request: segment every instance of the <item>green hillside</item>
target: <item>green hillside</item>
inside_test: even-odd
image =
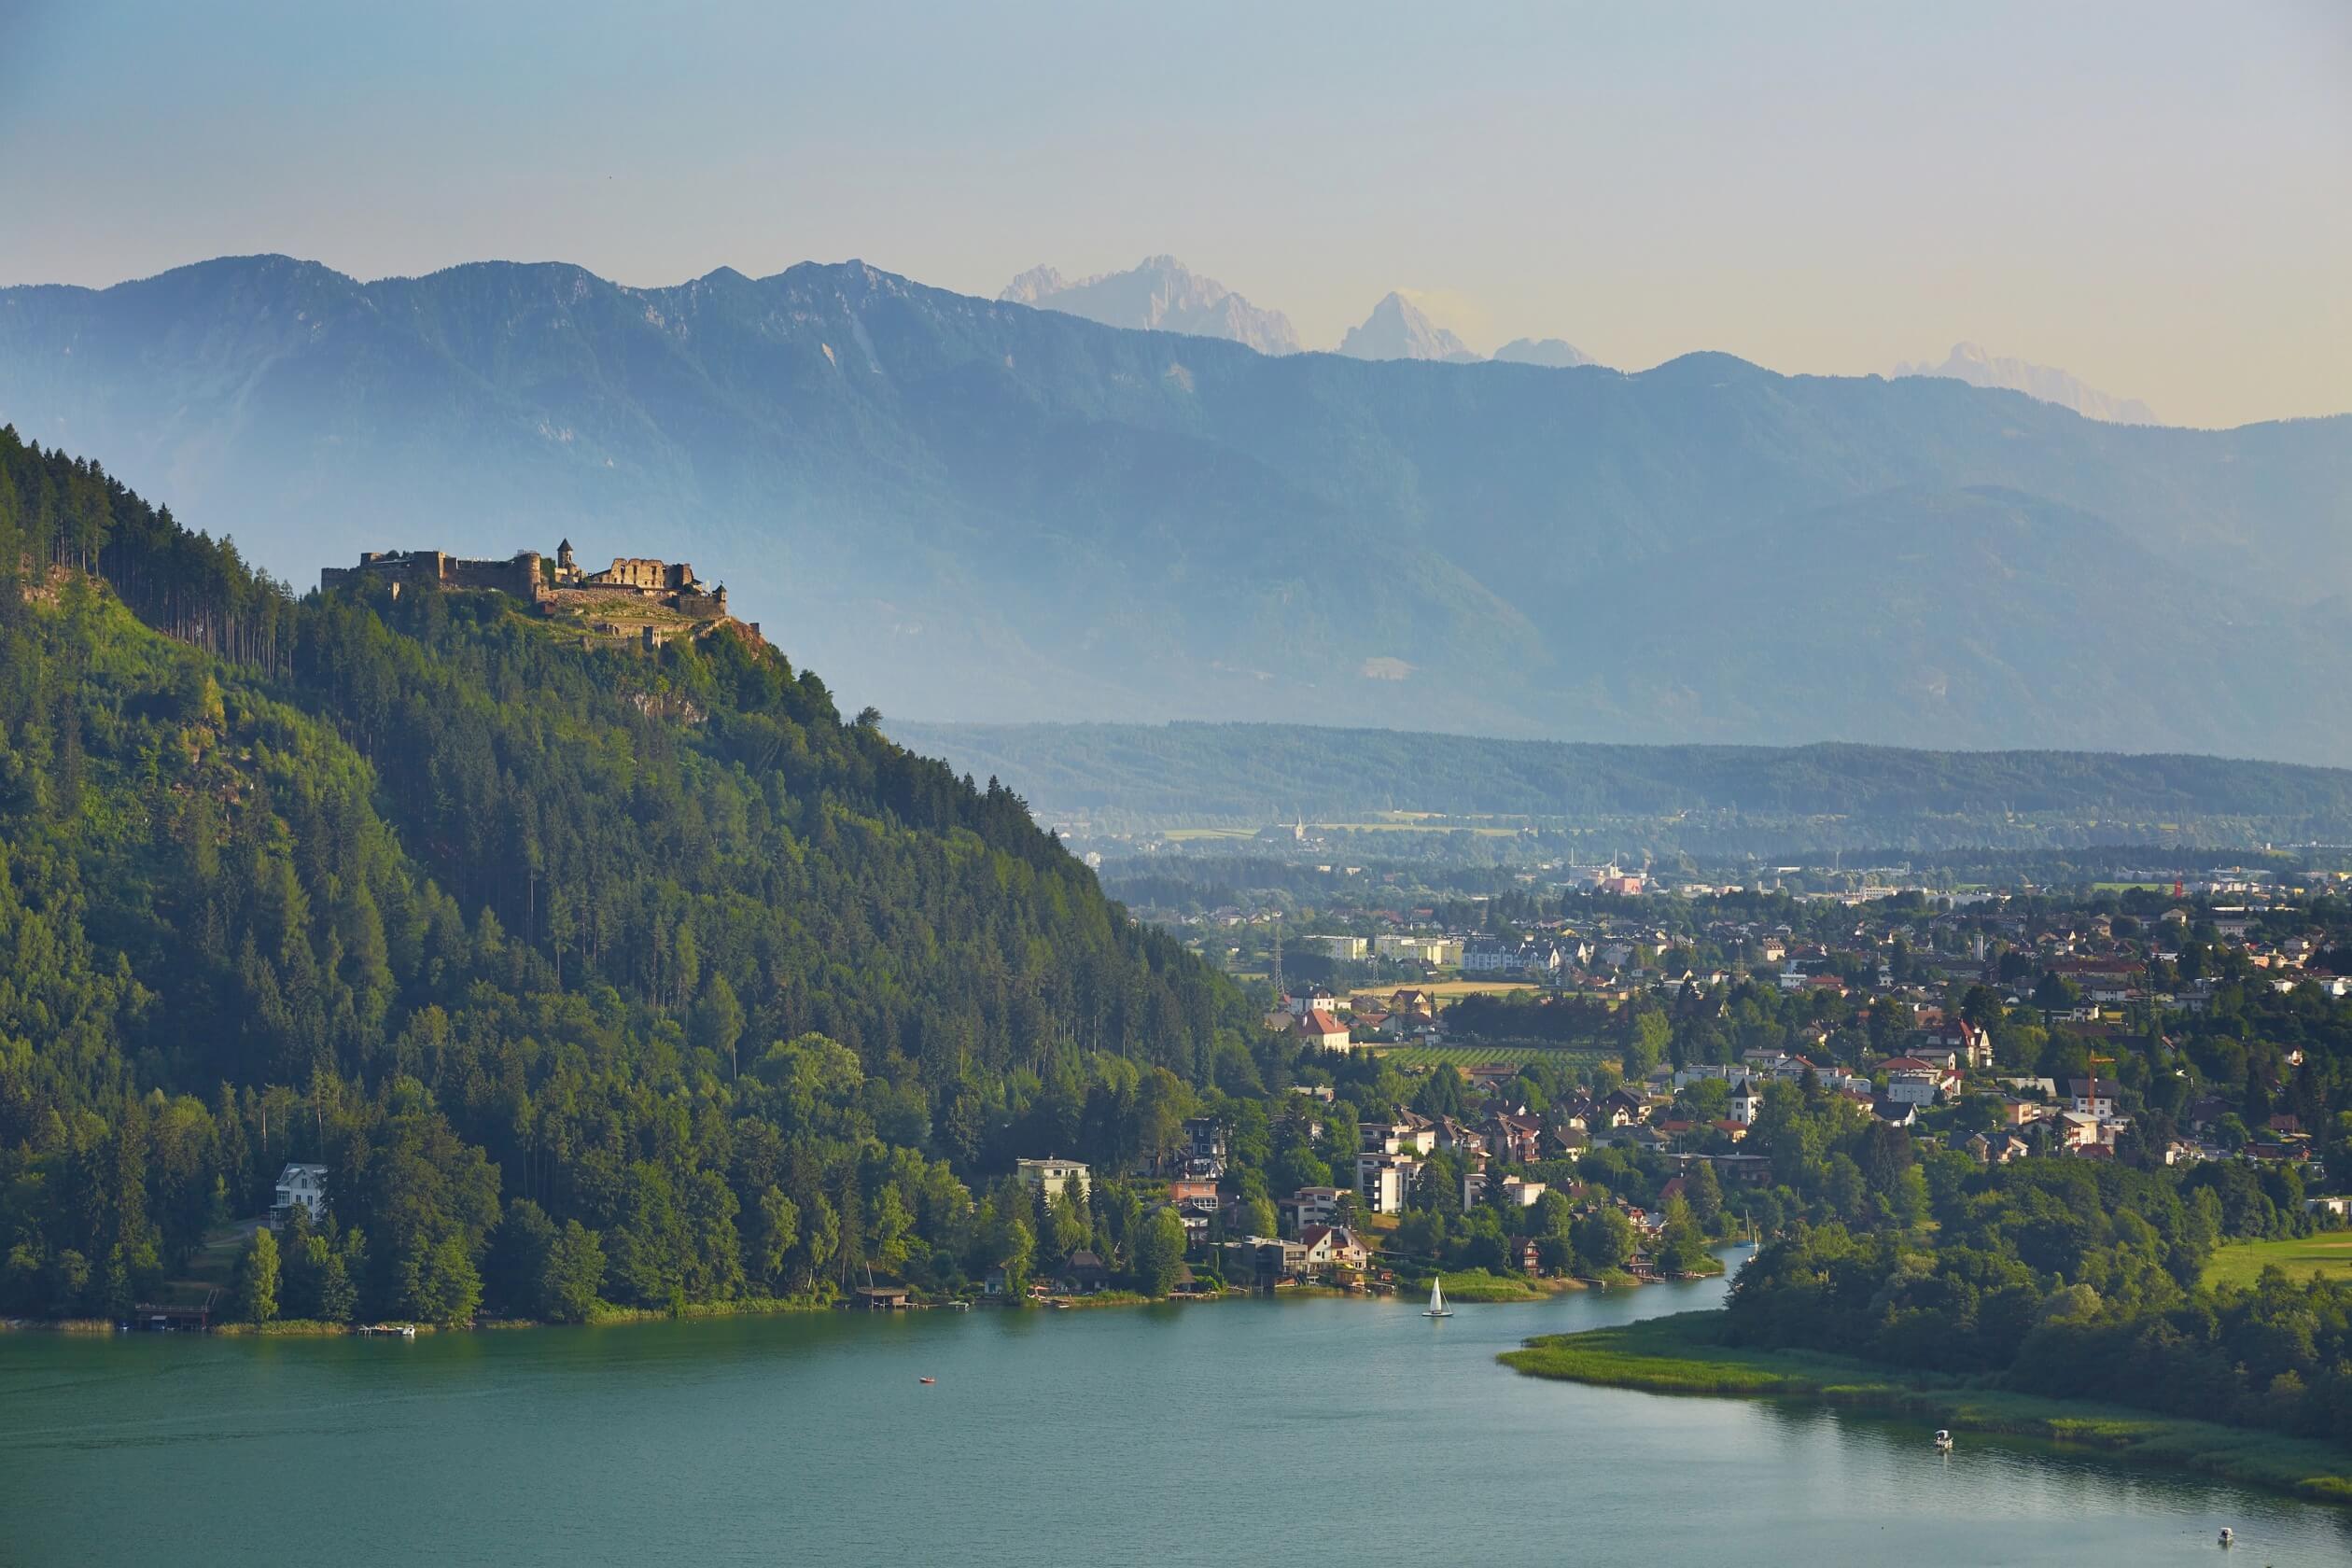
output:
[[[288,1240],[287,1310],[462,1318],[479,1289],[494,1311],[576,1317],[595,1299],[651,1309],[842,1284],[874,1269],[936,1284],[1023,1253],[1033,1215],[988,1190],[1020,1153],[1123,1157],[1169,1136],[1201,1081],[1256,1082],[1239,995],[1173,944],[1127,919],[1002,788],[979,789],[838,714],[823,683],[735,629],[653,652],[569,647],[495,594],[357,595],[300,602],[103,475],[0,432],[1,564],[0,689],[0,1314],[116,1315],[170,1287],[220,1223],[260,1211],[284,1160],[330,1165],[335,1235]]]
[[[168,484],[193,519],[287,575],[387,545],[437,545],[487,556],[570,536],[585,552],[721,562],[741,614],[791,626],[791,645],[851,696],[896,714],[994,721],[1117,718],[1311,721],[1630,742],[1852,743],[2218,752],[2352,763],[2352,693],[2288,675],[2352,658],[2340,596],[2352,591],[2352,417],[2205,431],[2104,425],[2022,396],[1935,378],[1784,376],[1721,354],[1694,354],[1643,371],[1283,356],[945,293],[857,262],[626,289],[573,266],[487,263],[367,283],[284,257],[222,259],[108,289],[0,288],[0,415],[105,453],[134,484]]]

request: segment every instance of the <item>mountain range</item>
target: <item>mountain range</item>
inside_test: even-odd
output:
[[[2319,674],[2352,659],[2352,417],[2197,431],[2119,426],[1949,378],[1785,377],[1723,355],[1694,354],[1642,372],[1281,355],[934,290],[861,263],[806,264],[758,280],[725,269],[672,288],[624,288],[568,264],[482,263],[366,284],[309,261],[229,258],[99,291],[53,286],[0,289],[0,418],[172,497],[185,522],[234,536],[247,558],[302,584],[362,549],[431,547],[492,556],[572,539],[583,553],[690,559],[788,651],[892,715],[966,719],[1250,719],[1430,727],[1563,739],[2097,748],[2352,761],[2352,693]]]
[[[1282,312],[1260,309],[1215,280],[1194,273],[1173,256],[1146,257],[1134,270],[1070,280],[1049,266],[1040,266],[1017,276],[999,296],[1001,301],[1058,311],[1110,326],[1176,332],[1239,343],[1266,354],[1296,353],[1303,345]]]
[[[1941,364],[1897,364],[1895,376],[1938,376],[1960,380],[1972,385],[2013,390],[2071,410],[2088,418],[2126,425],[2156,425],[2162,423],[2150,406],[2138,399],[2118,398],[2089,386],[2067,371],[2028,362],[2018,357],[1994,356],[1972,343],[1959,343]]]
[[[998,296],[1000,301],[1062,312],[1110,326],[1172,332],[1239,343],[1266,354],[1302,353],[1304,345],[1287,317],[1281,311],[1262,309],[1216,280],[1194,273],[1173,256],[1148,257],[1130,270],[1071,279],[1044,264],[1017,275]],[[1401,293],[1391,292],[1361,325],[1349,330],[1337,351],[1359,358],[1477,361],[1480,357]],[[1519,338],[1492,355],[1499,361],[1567,368],[1595,363],[1588,355],[1563,340]]]

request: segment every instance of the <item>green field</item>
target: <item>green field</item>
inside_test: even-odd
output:
[[[2202,1281],[2212,1286],[2252,1284],[2264,1267],[2275,1264],[2299,1281],[2316,1270],[2335,1281],[2352,1281],[2352,1232],[2339,1231],[2303,1238],[2226,1244],[2217,1248],[2205,1266]]]
[[[1526,1375],[1668,1394],[1751,1396],[1805,1400],[1917,1420],[1921,1426],[2006,1435],[2093,1449],[2131,1460],[2177,1465],[2240,1483],[2263,1486],[2326,1502],[2352,1504],[2352,1455],[2326,1444],[2269,1432],[2169,1417],[2124,1407],[2051,1399],[1814,1352],[1730,1347],[1716,1342],[1726,1314],[1719,1310],[1687,1313],[1577,1334],[1538,1337],[1497,1359]]]
[[[1606,1053],[1587,1047],[1560,1047],[1523,1043],[1483,1046],[1415,1046],[1370,1047],[1383,1060],[1402,1068],[1434,1068],[1442,1063],[1453,1065],[1458,1071],[1484,1063],[1505,1062],[1517,1065],[1540,1060],[1561,1065],[1598,1062]]]

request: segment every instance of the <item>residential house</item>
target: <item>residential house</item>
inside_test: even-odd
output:
[[[1303,1249],[1302,1270],[1309,1276],[1326,1274],[1336,1271],[1362,1271],[1369,1262],[1369,1252],[1351,1229],[1339,1226],[1318,1225],[1303,1229],[1298,1239]]]
[[[1086,1249],[1079,1249],[1071,1253],[1058,1277],[1058,1281],[1066,1295],[1097,1295],[1109,1288],[1112,1282],[1110,1273],[1097,1254]]]
[[[1436,1011],[1435,1000],[1429,992],[1416,988],[1400,988],[1390,996],[1388,1009],[1391,1014],[1411,1018],[1433,1019]]]
[[[1505,1112],[1492,1116],[1483,1127],[1489,1149],[1496,1156],[1511,1163],[1531,1163],[1541,1157],[1542,1125],[1539,1119],[1526,1114]]]
[[[1953,1017],[1929,1031],[1928,1042],[1934,1047],[1953,1052],[1958,1065],[1968,1071],[1986,1071],[1994,1065],[1990,1034],[1963,1019]]]
[[[1226,1128],[1222,1121],[1214,1117],[1195,1117],[1183,1124],[1188,1157],[1214,1160],[1222,1169],[1227,1158]]]
[[[1365,1150],[1389,1155],[1405,1153],[1426,1154],[1435,1149],[1436,1130],[1434,1124],[1408,1112],[1396,1122],[1388,1124],[1364,1123],[1359,1125],[1360,1141]]]
[[[1043,1159],[1019,1159],[1016,1163],[1016,1176],[1023,1184],[1038,1190],[1048,1199],[1057,1198],[1066,1188],[1074,1187],[1079,1197],[1086,1197],[1090,1191],[1090,1170],[1085,1163],[1053,1157]]]
[[[2068,1110],[2058,1113],[2054,1120],[2060,1147],[2071,1151],[2095,1145],[2111,1146],[2117,1123],[2085,1111]]]
[[[315,1225],[327,1218],[327,1185],[329,1168],[321,1164],[289,1163],[284,1166],[276,1181],[274,1198],[271,1211],[272,1225],[283,1226],[296,1205],[301,1207]]]
[[[1648,1119],[1647,1103],[1639,1096],[1626,1089],[1620,1088],[1612,1091],[1598,1103],[1599,1125],[1612,1127],[1625,1127]]]
[[[2113,1117],[2117,1113],[2118,1085],[2111,1081],[2092,1078],[2068,1080],[2068,1101],[2070,1110],[2098,1118]]]
[[[1450,1116],[1439,1116],[1436,1127],[1436,1146],[1443,1150],[1481,1155],[1488,1153],[1488,1144],[1484,1136],[1467,1125]]]
[[[1318,985],[1292,993],[1285,1001],[1286,1009],[1294,1018],[1304,1019],[1310,1014],[1319,1012],[1328,1015],[1336,1015],[1340,1005],[1339,999],[1327,987]]]
[[[1348,1190],[1333,1186],[1309,1186],[1298,1189],[1293,1196],[1278,1204],[1294,1235],[1303,1235],[1311,1226],[1336,1225],[1339,1210],[1339,1200]]]
[[[1211,1220],[1219,1211],[1223,1203],[1219,1181],[1212,1177],[1186,1175],[1176,1178],[1169,1184],[1169,1202],[1185,1225],[1188,1244],[1203,1243],[1208,1239]]]
[[[1918,1106],[1933,1105],[1939,1095],[1956,1095],[1960,1080],[1949,1064],[1912,1057],[1897,1057],[1880,1063],[1888,1079],[1887,1096]]]
[[[1490,974],[1505,973],[1518,966],[1519,949],[1496,938],[1481,936],[1464,943],[1460,967],[1465,974]]]
[[[1350,1031],[1328,1012],[1311,1011],[1296,1019],[1292,1029],[1302,1043],[1328,1051],[1345,1052],[1351,1048]]]
[[[1525,1209],[1534,1207],[1547,1188],[1547,1183],[1513,1174],[1503,1177],[1501,1186],[1505,1197],[1515,1208]]]

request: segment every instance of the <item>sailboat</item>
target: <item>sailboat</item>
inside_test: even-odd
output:
[[[1434,1278],[1428,1308],[1421,1314],[1427,1318],[1439,1319],[1450,1317],[1453,1311],[1446,1306],[1442,1293],[1442,1281]]]

